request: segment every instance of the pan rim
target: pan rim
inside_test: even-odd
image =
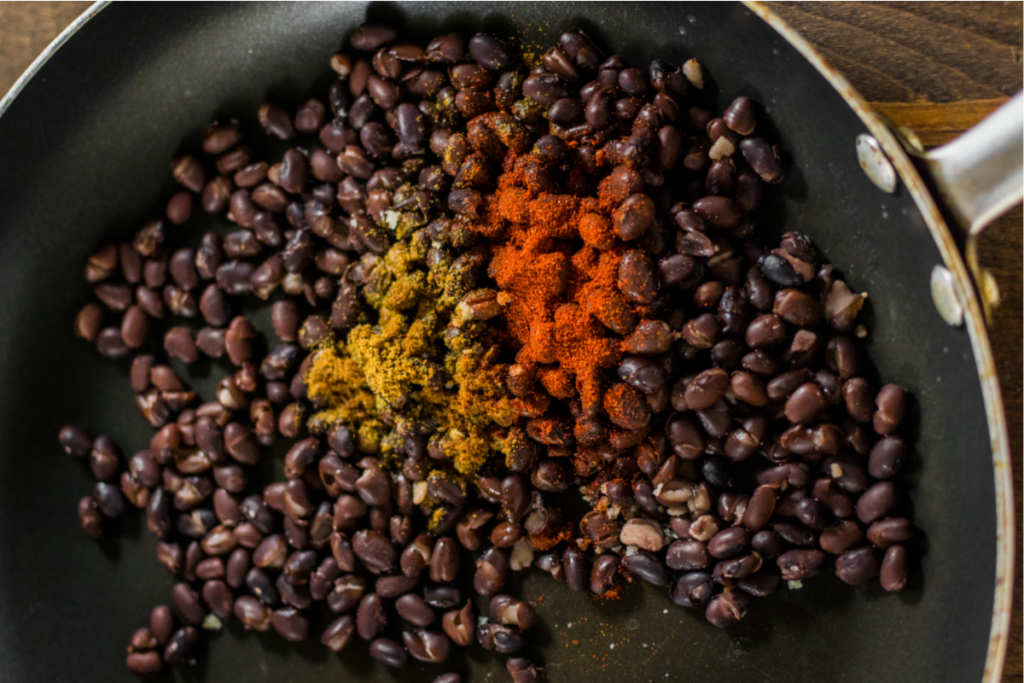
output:
[[[1001,679],[1009,636],[1009,630],[1012,613],[1015,554],[1015,508],[1009,440],[1004,408],[987,328],[981,306],[964,260],[951,232],[934,199],[901,143],[858,91],[818,53],[812,45],[773,11],[757,0],[741,0],[742,4],[764,21],[815,67],[851,108],[881,145],[921,213],[943,260],[943,264],[952,274],[964,295],[964,322],[976,363],[989,430],[996,498],[996,582],[988,650],[981,683],[998,683]]]
[[[110,4],[113,0],[99,0],[94,3],[81,14],[56,37],[47,46],[14,83],[4,96],[0,100],[0,117],[2,117],[19,94],[56,52],[66,42],[91,19],[100,11]]]
[[[1015,506],[1008,432],[1004,407],[987,328],[981,305],[962,255],[932,195],[898,139],[849,81],[829,64],[808,41],[759,0],[740,0],[741,4],[765,22],[800,53],[842,97],[882,147],[921,213],[943,260],[963,293],[964,323],[975,359],[989,429],[997,509],[996,550],[996,583],[987,655],[981,683],[999,683],[1004,665],[1012,610],[1015,557]],[[0,118],[4,115],[12,103],[55,53],[90,20],[111,4],[113,0],[97,0],[60,33],[29,66],[0,100]]]

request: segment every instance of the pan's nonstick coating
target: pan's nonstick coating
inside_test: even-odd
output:
[[[757,602],[749,618],[733,631],[718,631],[700,616],[673,606],[661,590],[632,586],[621,600],[598,603],[568,593],[547,576],[535,575],[514,587],[538,603],[542,626],[532,634],[552,681],[603,681],[813,681],[967,683],[981,680],[987,646],[995,578],[996,518],[989,441],[978,378],[966,332],[949,329],[932,308],[928,287],[930,268],[941,260],[923,221],[903,187],[885,196],[859,171],[853,141],[865,128],[840,97],[781,37],[740,5],[656,3],[430,3],[396,4],[116,4],[104,9],[49,60],[0,120],[0,679],[15,682],[129,681],[123,651],[134,628],[145,624],[151,605],[168,600],[172,578],[154,560],[154,540],[139,519],[124,525],[124,536],[95,545],[80,532],[74,504],[92,486],[86,468],[61,452],[55,438],[62,423],[77,420],[113,437],[128,450],[146,447],[151,433],[133,408],[126,363],[107,362],[71,333],[71,320],[89,294],[80,274],[86,255],[108,238],[125,238],[159,210],[172,190],[168,161],[183,139],[192,146],[212,116],[236,115],[251,127],[256,107],[268,96],[295,104],[323,91],[331,78],[326,59],[364,17],[399,23],[410,38],[422,39],[442,31],[494,30],[536,51],[576,23],[638,65],[658,56],[678,64],[695,54],[704,65],[720,106],[745,93],[762,104],[789,158],[790,172],[759,216],[762,231],[800,230],[809,233],[855,289],[870,291],[871,350],[880,375],[907,386],[917,401],[909,419],[915,445],[910,477],[913,517],[922,531],[924,556],[908,590],[887,596],[876,585],[858,590],[825,576]],[[315,642],[295,647],[272,634],[247,634],[235,623],[211,637],[197,668],[177,675],[180,680],[218,681],[428,680],[448,669],[423,666],[388,671],[354,644],[338,657]],[[501,659],[476,649],[452,659],[452,669],[473,671],[472,681],[508,680]]]

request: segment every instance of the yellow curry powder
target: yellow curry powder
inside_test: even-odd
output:
[[[428,271],[423,248],[417,249],[408,242],[398,241],[376,262],[363,290],[367,304],[376,312],[377,320],[354,326],[344,340],[331,340],[317,350],[305,377],[311,399],[323,408],[310,419],[324,426],[339,420],[358,434],[361,451],[380,456],[386,464],[394,455],[395,444],[385,436],[397,419],[427,420],[437,425],[437,439],[456,477],[463,479],[474,476],[496,453],[503,459],[505,428],[511,425],[517,417],[505,385],[494,331],[481,327],[465,334],[446,334],[447,323],[458,300],[444,294],[453,290],[451,262]]]

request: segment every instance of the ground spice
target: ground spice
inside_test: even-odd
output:
[[[376,313],[376,321],[355,326],[344,340],[329,340],[316,353],[305,377],[311,399],[323,409],[311,418],[311,423],[322,428],[338,419],[358,433],[363,451],[380,455],[386,464],[398,460],[403,440],[385,438],[391,426],[402,420],[408,423],[429,424],[436,428],[436,442],[443,451],[456,477],[471,477],[504,448],[502,428],[513,424],[516,415],[504,382],[498,340],[485,328],[474,334],[447,335],[447,327],[466,281],[466,272],[455,262],[442,263],[431,269],[426,266],[426,243],[411,233],[394,243],[384,255],[372,263],[363,292],[367,303]]]
[[[556,195],[531,190],[531,174],[536,172],[536,159],[509,154],[495,194],[489,197],[476,228],[480,235],[496,242],[489,272],[502,292],[503,314],[509,333],[517,345],[516,363],[526,365],[555,366],[539,371],[538,380],[549,395],[565,400],[579,392],[585,406],[599,402],[601,370],[616,367],[622,358],[621,340],[609,334],[609,329],[625,334],[636,324],[636,314],[619,292],[616,283],[624,246],[615,235],[606,211],[615,204],[612,189],[607,189],[601,198],[581,198],[571,195]],[[523,396],[515,402],[522,415],[542,414],[547,406],[543,397]]]

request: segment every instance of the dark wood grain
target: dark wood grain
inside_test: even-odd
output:
[[[5,94],[21,74],[58,34],[90,6],[90,2],[0,2],[0,94]]]
[[[987,99],[1008,96],[1021,89],[1021,34],[1024,27],[1021,2],[972,3],[968,2],[903,3],[809,2],[805,3],[770,3],[780,16],[809,39],[835,67],[844,73],[868,100],[887,102],[950,102],[968,99]]]
[[[967,129],[971,128],[1007,101],[1007,97],[994,99],[972,100],[944,103],[920,102],[871,102],[872,106],[896,124],[913,130],[922,144],[927,147],[938,146],[950,141]]]
[[[976,122],[1022,87],[1022,33],[1024,29],[1024,5],[1020,2],[943,2],[827,3],[769,3],[785,19],[811,41],[833,65],[842,71],[862,94],[897,123],[916,129],[925,145],[941,144]],[[1015,489],[1018,497],[1017,550],[1018,566],[1013,623],[1003,683],[1022,679],[1021,595],[1020,574],[1021,551],[1022,433],[1022,347],[1024,297],[1022,293],[1022,263],[1024,259],[1024,216],[1019,206],[991,226],[980,239],[981,261],[993,271],[1003,296],[990,333],[1004,399],[1014,463]],[[84,2],[0,2],[0,92],[5,92],[31,62],[59,32],[90,5]]]

